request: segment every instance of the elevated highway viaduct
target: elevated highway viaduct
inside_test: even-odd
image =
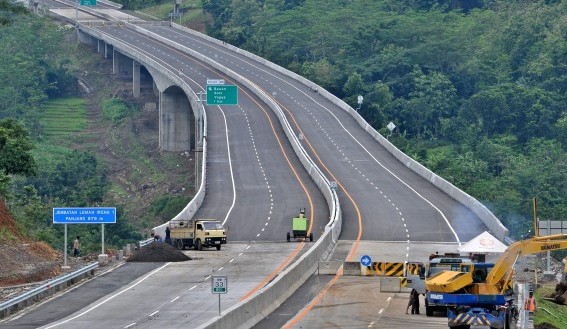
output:
[[[114,52],[126,53],[125,48],[136,46],[137,57],[132,63],[134,87],[136,89],[137,61],[145,66],[150,62],[157,62],[163,69],[147,68],[155,81],[161,80],[160,73],[180,86],[188,82],[190,77],[172,64],[177,55],[182,63],[191,57],[211,59],[216,67],[231,67],[225,79],[233,79],[238,76],[247,81],[247,87],[254,86],[257,94],[262,94],[263,102],[272,102],[284,115],[292,135],[291,144],[301,142],[307,156],[320,168],[325,177],[323,183],[337,182],[343,217],[341,236],[342,246],[334,257],[344,260],[356,260],[360,254],[378,254],[367,241],[395,241],[403,244],[404,252],[400,261],[412,260],[412,248],[420,248],[420,243],[459,242],[467,241],[487,228],[503,240],[507,230],[480,204],[402,154],[364,122],[354,110],[314,84],[262,59],[220,42],[174,25],[136,23],[136,25],[123,22],[117,25],[81,27],[105,54],[109,54],[108,48],[111,44]],[[276,225],[259,233],[247,226],[238,234],[248,241],[262,237],[269,241],[278,241],[289,226],[282,224],[283,231],[279,233]],[[201,137],[197,127],[195,141],[191,141],[191,134],[164,136],[161,148],[175,150],[176,145],[198,145]],[[213,191],[206,204],[226,204],[232,194],[227,193],[226,185],[220,184],[218,197]],[[258,200],[264,203],[266,191],[259,187],[267,184],[260,179],[250,184],[247,194],[259,189]],[[200,119],[192,103],[194,120],[181,116],[186,122],[184,129],[190,130]],[[265,212],[248,217],[262,220],[254,222],[253,227],[267,224]],[[171,90],[156,82],[156,87],[160,92],[160,98],[175,97],[166,95]],[[228,320],[224,316],[215,318],[206,325],[211,327]],[[316,219],[316,232],[322,230],[325,220]],[[168,103],[160,101],[160,112],[166,110]],[[278,173],[273,185],[284,183]],[[332,217],[332,210],[322,205],[327,211],[323,216]],[[203,83],[191,81],[196,91]],[[215,215],[227,214],[235,210],[217,211]],[[244,159],[256,160],[255,155],[243,155]],[[234,139],[250,140],[249,136],[235,136]],[[181,87],[186,95],[194,93]],[[225,157],[219,164],[230,163]],[[305,203],[305,196],[296,203]],[[201,78],[211,77],[206,72]],[[243,203],[242,212],[248,211]],[[242,114],[239,120],[247,121]],[[214,112],[207,109],[207,116]],[[201,208],[202,214],[206,214],[205,208]],[[212,136],[209,130],[207,140]],[[211,126],[221,127],[211,122]]]
[[[196,259],[189,262],[163,265],[117,290],[94,296],[92,302],[85,304],[79,296],[90,296],[90,293],[71,293],[49,302],[10,323],[10,327],[58,327],[120,328],[129,326],[144,327],[195,327],[218,314],[217,301],[210,293],[210,274],[225,275],[230,278],[230,294],[223,296],[223,309],[230,307],[264,281],[273,277],[307,249],[306,243],[285,244],[285,235],[300,207],[307,208],[314,230],[320,235],[330,216],[328,204],[303,165],[299,161],[276,116],[252,93],[240,84],[239,105],[228,107],[208,106],[204,110],[195,93],[203,90],[207,79],[225,78],[228,84],[232,82],[230,78],[179,52],[141,35],[139,39],[119,49],[120,39],[112,39],[113,46],[96,42],[91,44],[105,56],[112,57],[114,72],[141,81],[152,78],[153,89],[158,95],[160,146],[163,150],[180,151],[202,148],[207,166],[203,169],[200,190],[207,189],[196,216],[221,219],[229,228],[229,244],[220,251],[187,252]],[[92,291],[105,288],[106,280],[95,280],[88,286],[80,287]],[[107,276],[128,275],[123,271],[115,271]],[[82,40],[90,43],[91,37],[81,34]],[[97,281],[104,287],[96,286]],[[124,305],[136,305],[131,308]]]

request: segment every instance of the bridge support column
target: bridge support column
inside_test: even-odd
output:
[[[191,133],[192,123],[191,108],[188,100],[185,94],[179,87],[175,88],[169,88],[167,92],[160,92],[159,99],[159,143],[160,149],[168,151],[183,151],[191,149]]]
[[[132,67],[133,67],[131,63],[132,63],[133,60],[117,51],[113,48],[113,74],[123,75],[127,76],[131,74]]]
[[[104,58],[108,59],[109,58],[113,55],[112,54],[113,47],[107,43],[105,43],[104,56]]]
[[[136,98],[140,97],[140,74],[141,64],[133,59],[133,87],[132,85],[133,91],[133,96]]]
[[[91,36],[87,34],[80,30],[79,29],[77,33],[78,41],[85,44],[90,44],[91,40]]]
[[[160,92],[158,87],[154,80],[152,84],[152,90],[154,94],[155,95],[159,97],[159,94]]]
[[[106,43],[103,40],[97,39],[97,53],[103,53],[103,45]]]

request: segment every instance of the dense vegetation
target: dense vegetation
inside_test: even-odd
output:
[[[518,238],[531,224],[531,199],[537,196],[539,218],[565,219],[567,214],[567,145],[567,23],[567,1],[492,1],[294,0],[202,0],[202,9],[209,17],[208,33],[281,64],[313,80],[354,106],[358,95],[365,96],[360,111],[369,122],[407,153],[483,202],[496,213]],[[59,245],[61,227],[50,225],[50,211],[53,206],[99,205],[109,187],[105,164],[88,152],[71,150],[65,138],[53,142],[45,115],[53,99],[77,94],[76,78],[80,72],[81,48],[66,39],[71,33],[48,20],[25,14],[26,10],[6,0],[0,0],[0,105],[0,194],[6,198],[20,225],[31,235]],[[131,113],[131,108],[113,99],[101,103],[105,117],[115,124]],[[162,199],[149,209],[152,214],[172,212],[179,200]],[[109,229],[116,230],[116,240],[133,238],[119,208],[119,224]],[[72,119],[72,129],[82,129],[84,117]],[[83,228],[85,235],[97,239],[97,228]],[[392,134],[385,127],[391,121],[398,127]],[[130,7],[137,8],[148,4],[131,1]]]
[[[280,64],[314,81],[356,108],[358,95],[365,96],[360,112],[374,127],[385,135],[390,133],[385,125],[392,121],[397,127],[389,139],[411,156],[487,205],[517,237],[527,232],[532,222],[532,197],[538,197],[538,217],[545,219],[567,219],[567,62],[567,1],[510,1],[506,0],[466,1],[444,0],[419,1],[401,0],[202,0],[203,9],[212,19],[207,28],[209,34]]]
[[[22,232],[27,236],[45,241],[60,249],[63,239],[63,226],[52,224],[52,207],[68,207],[95,206],[102,203],[110,186],[105,165],[92,153],[72,149],[69,135],[86,127],[85,101],[67,100],[51,101],[62,96],[77,95],[77,78],[85,50],[66,39],[73,33],[50,20],[27,14],[26,9],[9,1],[0,0],[0,82],[0,191],[0,198],[6,200]],[[120,246],[126,241],[142,238],[131,226],[119,206],[117,223],[106,228],[107,243],[111,246]],[[97,250],[100,246],[100,225],[71,225],[70,235],[80,234],[83,238],[83,248],[85,252]],[[108,109],[109,119],[114,122],[120,119],[120,110]],[[107,102],[116,107],[116,102]]]

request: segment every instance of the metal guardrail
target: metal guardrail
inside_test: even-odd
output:
[[[13,306],[16,305],[41,293],[77,277],[95,269],[98,268],[99,264],[97,261],[91,264],[74,272],[61,276],[23,294],[0,304],[0,313]]]
[[[145,246],[148,245],[153,242],[154,239],[153,238],[149,238],[149,239],[139,241],[139,246],[140,248]]]

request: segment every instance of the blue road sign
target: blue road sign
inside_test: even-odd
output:
[[[370,256],[366,255],[363,255],[361,258],[360,263],[364,266],[370,266],[372,261]]]
[[[112,207],[99,207],[95,208],[53,208],[53,224],[103,224],[116,223],[116,208]]]
[[[96,0],[80,0],[80,5],[83,6],[96,6]]]

